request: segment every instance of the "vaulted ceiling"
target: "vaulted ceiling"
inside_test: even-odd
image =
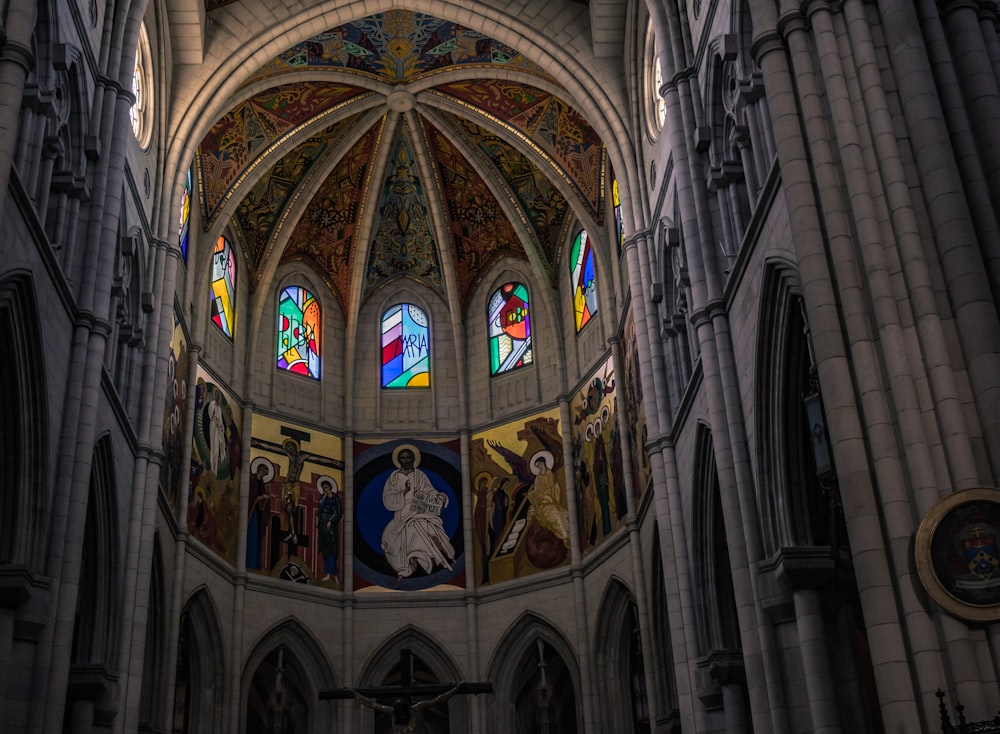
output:
[[[562,248],[575,221],[587,226],[603,224],[609,178],[604,144],[586,119],[569,103],[566,91],[529,58],[492,38],[452,22],[406,10],[392,10],[330,29],[290,48],[258,69],[242,86],[230,109],[201,141],[198,153],[202,222],[206,231],[226,219],[251,268],[255,289],[281,263],[299,259],[313,267],[335,293],[345,311],[403,275],[414,278],[466,309],[470,295],[493,264],[506,257],[525,260],[553,283]]]

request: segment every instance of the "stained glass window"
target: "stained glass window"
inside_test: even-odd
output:
[[[213,255],[212,266],[212,292],[211,315],[213,321],[223,333],[231,339],[233,335],[236,271],[236,261],[229,242],[224,236],[219,236]]]
[[[492,376],[532,363],[532,350],[527,288],[523,284],[511,282],[504,285],[492,294],[488,306],[489,350]]]
[[[305,289],[297,286],[289,286],[281,291],[278,302],[278,313],[277,368],[319,379],[321,363],[320,355],[321,309],[314,295]]]
[[[384,313],[381,322],[382,368],[382,386],[386,388],[429,387],[430,382],[429,339],[429,326],[426,314],[418,306],[403,303],[393,306]]]
[[[134,101],[129,110],[130,121],[134,135],[141,147],[145,148],[149,144],[151,136],[151,74],[149,66],[151,54],[145,23],[142,23],[135,55],[131,85]]]
[[[646,107],[646,116],[651,139],[655,140],[664,126],[666,118],[666,100],[659,94],[663,83],[659,54],[656,48],[656,40],[651,21],[647,26],[645,49],[645,82],[647,102]]]
[[[615,177],[612,184],[612,195],[614,214],[616,241],[619,254],[624,244],[624,229],[619,187],[618,181]]]
[[[576,329],[578,333],[587,324],[597,311],[597,301],[594,257],[590,238],[585,229],[581,230],[574,240],[569,259],[574,290],[574,304]]]
[[[191,208],[192,176],[192,172],[189,167],[182,193],[179,221],[178,240],[184,261],[186,262],[189,236],[189,231]]]

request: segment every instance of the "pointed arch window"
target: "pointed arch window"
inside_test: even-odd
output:
[[[229,338],[233,338],[234,313],[236,278],[236,262],[230,243],[224,236],[220,236],[215,247],[212,262],[212,272],[211,317],[216,326]]]
[[[490,298],[488,306],[488,322],[491,375],[497,375],[532,363],[532,352],[528,290],[522,283],[510,282],[497,289]]]
[[[595,266],[593,251],[591,240],[586,230],[580,230],[573,242],[569,261],[574,294],[575,325],[577,333],[586,325],[597,312],[597,304]]]
[[[139,37],[134,61],[131,88],[134,100],[129,110],[130,121],[135,138],[141,147],[145,148],[149,145],[151,137],[152,77],[150,69],[151,52],[145,22],[140,25]]]
[[[277,333],[277,368],[316,379],[320,379],[321,357],[320,347],[321,325],[321,308],[315,296],[304,288],[297,286],[288,286],[281,291],[278,298]]]
[[[660,94],[660,90],[663,84],[661,64],[652,22],[648,22],[647,27],[644,58],[645,58],[645,65],[646,118],[650,137],[655,140],[664,127],[666,119],[666,101]]]
[[[385,388],[397,388],[430,387],[430,357],[429,353],[430,335],[428,318],[424,311],[414,304],[403,303],[392,306],[384,312],[381,321],[381,342],[382,350],[381,385]]]
[[[619,254],[624,244],[624,228],[619,183],[616,177],[612,184],[612,196],[616,243]]]
[[[179,219],[178,242],[184,260],[186,263],[189,238],[191,207],[192,179],[192,171],[189,166],[186,177],[184,187],[182,192]]]

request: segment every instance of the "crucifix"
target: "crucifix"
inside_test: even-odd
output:
[[[320,700],[348,699],[355,698],[363,705],[376,711],[392,714],[393,734],[417,734],[420,730],[424,710],[435,704],[444,702],[456,695],[493,693],[492,683],[487,682],[471,683],[467,682],[417,685],[413,679],[413,656],[410,649],[401,649],[400,657],[401,684],[394,686],[343,688],[319,691]]]

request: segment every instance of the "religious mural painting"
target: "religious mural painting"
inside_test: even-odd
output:
[[[246,555],[246,570],[298,583],[319,585],[329,588],[342,589],[343,526],[343,449],[340,437],[300,427],[270,417],[254,414],[252,424]]]
[[[565,564],[569,561],[570,529],[565,488],[564,454],[557,410],[552,410],[537,416],[508,423],[474,435],[471,444],[471,460],[474,534],[474,571],[477,584],[489,584],[521,577]]]
[[[354,441],[354,587],[356,591],[450,589],[463,589],[465,585],[465,561],[462,520],[460,442],[456,440],[436,441],[407,438],[375,443]]]
[[[175,513],[178,509],[180,494],[179,489],[182,475],[181,466],[183,449],[182,430],[184,426],[189,365],[186,339],[182,325],[175,312],[173,316],[173,330],[170,343],[167,365],[167,385],[162,434],[164,457],[160,470],[160,483]]]
[[[631,470],[633,477],[633,486],[636,496],[637,504],[649,482],[651,473],[649,455],[645,446],[647,438],[647,427],[645,409],[643,399],[643,387],[639,367],[638,346],[636,338],[636,327],[633,313],[630,309],[626,317],[621,345],[622,370],[620,370],[622,381],[622,388],[625,392],[624,409],[629,435],[629,445],[631,449]]]
[[[581,552],[596,546],[619,527],[627,509],[620,432],[618,427],[616,383],[613,362],[610,356],[574,396],[571,401],[574,485],[576,489]]]
[[[187,526],[192,536],[231,564],[235,562],[239,485],[242,449],[239,426],[242,419],[242,408],[218,386],[205,371],[199,368],[195,395],[193,440],[190,471]]]

